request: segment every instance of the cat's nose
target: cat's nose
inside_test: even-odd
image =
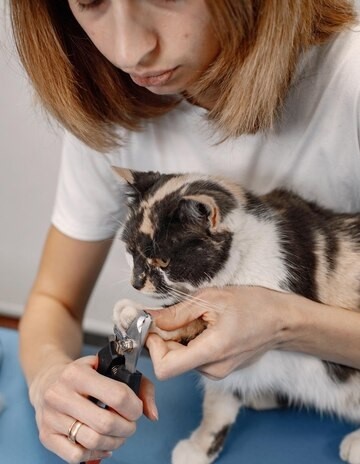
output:
[[[131,284],[136,290],[140,290],[144,287],[146,280],[146,275],[144,271],[143,273],[135,275],[133,275]]]

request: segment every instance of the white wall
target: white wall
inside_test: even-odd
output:
[[[55,124],[51,125],[39,108],[35,107],[31,91],[17,58],[12,42],[9,24],[5,21],[4,2],[0,0],[0,314],[21,315],[26,298],[34,278],[39,260],[42,246],[48,228],[55,191],[61,146],[61,132]],[[120,244],[115,244],[90,303],[84,327],[92,331],[105,334],[111,331],[111,313],[114,302],[123,297],[139,298],[138,294],[128,284],[128,271]]]

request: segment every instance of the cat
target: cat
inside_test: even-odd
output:
[[[132,285],[140,291],[160,297],[172,297],[177,301],[201,288],[247,285],[265,287],[277,291],[294,293],[316,301],[357,311],[360,309],[360,215],[335,213],[284,189],[276,189],[264,195],[257,195],[224,178],[194,174],[163,174],[114,168],[117,174],[128,183],[129,212],[121,235],[132,264]],[[249,366],[235,371],[222,380],[213,381],[203,376],[204,394],[202,422],[189,438],[178,443],[172,453],[172,464],[208,464],[216,460],[240,408],[246,404],[265,408],[279,405],[278,397],[287,398],[289,402],[309,405],[323,411],[332,412],[349,420],[360,421],[360,371],[300,353],[271,350]],[[341,458],[351,464],[360,464],[360,429],[345,436],[340,447]],[[114,307],[114,323],[125,330],[141,306],[128,300],[122,300]],[[154,328],[161,336],[186,343],[205,329],[205,323],[199,320],[187,328],[167,334]]]

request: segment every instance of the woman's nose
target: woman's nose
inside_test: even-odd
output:
[[[126,72],[133,72],[138,68],[150,64],[151,61],[157,48],[158,40],[156,31],[151,23],[151,19],[146,15],[140,2],[134,2],[134,0],[124,0],[113,3],[116,5],[114,18],[115,30],[113,35],[114,39],[114,55],[115,65]]]

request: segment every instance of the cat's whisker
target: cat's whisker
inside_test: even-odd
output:
[[[117,285],[125,283],[129,283],[130,285],[130,282],[128,278],[123,278],[125,279],[120,279],[120,280],[118,279],[114,281],[108,283],[109,287],[115,287],[113,286]]]
[[[216,311],[217,312],[221,312],[222,310],[223,309],[218,306],[214,305],[205,300],[198,297],[194,295],[189,294],[178,289],[173,289],[171,288],[169,293],[171,293],[182,298],[184,300],[191,302],[196,302],[203,307],[207,308],[207,309]]]
[[[116,273],[127,273],[125,274],[129,275],[129,267],[127,263],[125,261],[123,266],[119,265],[119,266],[116,271]]]
[[[181,299],[181,301],[186,301],[193,302],[195,301],[199,303],[199,306],[215,311],[217,313],[221,313],[224,311],[223,307],[216,305],[212,304],[208,301],[193,295],[187,293],[177,289],[167,289],[168,294],[169,293],[177,293],[177,297]],[[226,308],[226,312],[237,311],[238,309],[236,308],[227,306]]]
[[[205,300],[195,295],[187,293],[179,289],[171,288],[167,288],[168,293],[169,292],[176,292],[181,299],[185,299],[188,301],[196,301],[200,303],[204,306],[206,306],[210,309],[214,310],[217,312],[222,312],[223,308],[218,305],[215,305],[211,303],[207,300]],[[237,311],[237,308],[226,307],[226,311]]]
[[[113,215],[110,215],[112,219],[114,219],[116,224],[120,227],[124,227],[125,223],[126,222],[124,222],[120,219]]]

